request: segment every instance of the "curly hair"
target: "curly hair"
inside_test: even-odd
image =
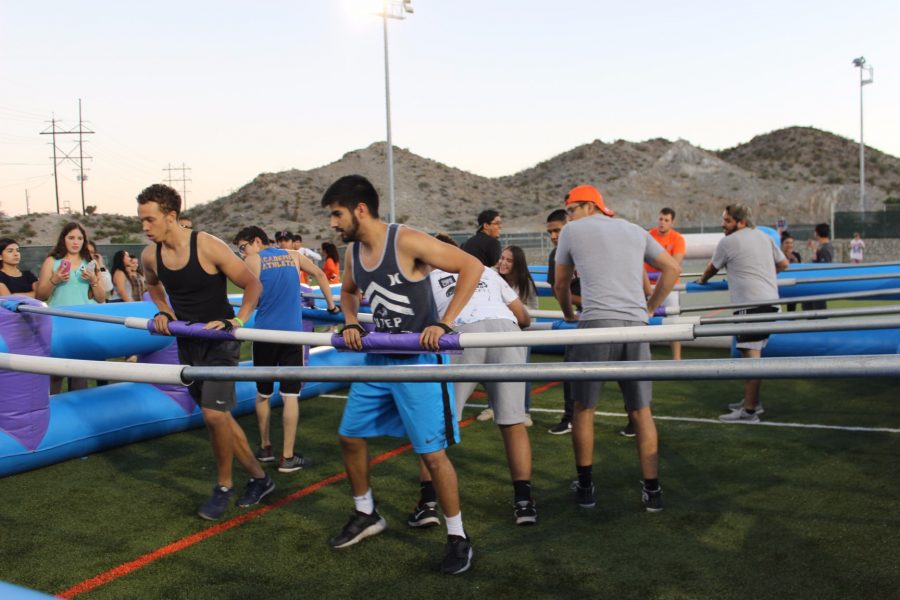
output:
[[[142,205],[151,202],[156,202],[164,214],[175,211],[177,217],[180,212],[182,204],[182,199],[176,190],[164,184],[153,184],[142,191],[137,197],[138,204]]]

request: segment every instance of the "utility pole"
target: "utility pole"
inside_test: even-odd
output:
[[[59,196],[57,166],[66,160],[72,161],[78,169],[78,177],[81,188],[82,214],[85,214],[84,182],[87,178],[84,173],[84,161],[86,157],[89,161],[92,157],[83,155],[83,135],[96,133],[84,127],[81,108],[81,100],[80,98],[78,111],[79,115],[78,126],[69,131],[56,128],[59,121],[55,120],[55,115],[51,120],[51,128],[40,133],[52,135],[53,157],[57,213],[61,212]],[[71,156],[77,148],[73,148],[68,152],[64,152],[57,146],[56,135],[78,135],[77,149],[79,154],[77,158]],[[58,158],[57,151],[62,152],[62,158]]]
[[[187,194],[186,183],[192,180],[185,175],[191,170],[183,161],[181,167],[172,167],[170,162],[166,168],[162,170],[167,172],[167,178],[166,183],[171,187],[173,183],[182,183],[182,212],[187,210]],[[172,171],[181,171],[181,178],[172,178]]]
[[[46,131],[41,132],[41,135],[48,134],[52,134],[52,139],[51,143],[53,148],[53,172],[54,178],[57,213],[60,214],[60,207],[58,183],[57,167],[58,165],[57,154],[56,133],[57,133],[55,115],[52,115],[51,120],[51,131]]]
[[[25,189],[26,209],[26,215],[30,215],[30,208],[28,191],[29,190]]]

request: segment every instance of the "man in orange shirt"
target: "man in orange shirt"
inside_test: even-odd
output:
[[[649,234],[675,259],[680,269],[685,253],[685,238],[672,227],[675,219],[675,210],[665,207],[660,210],[657,227],[650,229]],[[673,291],[666,299],[662,306],[676,309],[680,307],[678,291]],[[673,360],[681,360],[681,342],[671,342]],[[645,269],[648,274],[658,273],[658,271],[650,265],[645,263]]]

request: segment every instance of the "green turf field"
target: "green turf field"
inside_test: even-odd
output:
[[[642,510],[635,443],[616,434],[624,423],[619,392],[612,385],[601,402],[597,424],[597,509],[583,510],[573,503],[568,487],[574,473],[569,436],[551,436],[545,430],[560,419],[561,385],[536,394],[533,405],[534,488],[540,523],[530,528],[515,527],[503,447],[494,424],[477,422],[462,429],[463,443],[450,451],[460,477],[465,524],[476,546],[473,570],[455,578],[437,573],[445,538],[443,527],[422,531],[404,525],[418,490],[414,456],[407,451],[374,466],[373,488],[389,527],[382,535],[345,550],[333,551],[325,543],[347,521],[352,505],[345,480],[324,481],[343,472],[335,434],[342,407],[341,398],[318,398],[302,402],[299,449],[315,463],[297,474],[273,474],[279,488],[263,502],[265,511],[231,509],[226,519],[252,514],[246,521],[225,521],[228,528],[196,518],[195,511],[214,484],[214,465],[204,429],[139,443],[0,480],[0,532],[0,579],[57,594],[102,575],[102,581],[85,584],[79,598],[543,598],[852,598],[892,596],[900,586],[900,562],[891,536],[898,531],[900,415],[894,380],[776,381],[764,383],[765,423],[891,428],[893,432],[818,428],[727,425],[710,422],[741,394],[740,382],[658,382],[654,387],[666,511],[653,515]],[[402,440],[379,439],[370,446],[373,458],[403,445]],[[253,442],[257,437],[254,417],[240,419]],[[721,356],[710,350],[685,349],[688,358]],[[273,439],[280,440],[275,411]],[[705,419],[701,421],[672,420],[661,417]],[[188,536],[210,533],[198,542]]]

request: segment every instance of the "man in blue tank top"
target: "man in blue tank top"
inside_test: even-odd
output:
[[[161,184],[155,184],[145,189],[138,197],[138,212],[143,231],[151,243],[142,252],[141,259],[151,299],[159,310],[154,319],[155,329],[169,335],[169,320],[205,322],[205,329],[234,329],[249,319],[257,303],[262,287],[259,281],[223,241],[209,234],[190,230],[177,224],[182,200],[176,190]],[[200,517],[210,520],[219,520],[228,508],[233,491],[232,464],[235,458],[249,473],[251,478],[237,504],[242,507],[251,506],[275,489],[275,485],[254,457],[243,431],[230,412],[236,403],[234,382],[199,381],[191,383],[189,391],[199,405],[209,433],[217,468],[217,482],[212,495],[197,511]],[[192,366],[237,366],[241,345],[235,340],[214,340],[195,338],[178,338],[179,361]],[[226,279],[244,290],[243,301],[237,317],[228,301]]]
[[[286,331],[302,331],[300,272],[308,274],[325,284],[320,286],[330,312],[337,313],[339,309],[335,306],[327,279],[323,271],[300,253],[273,247],[266,233],[256,225],[241,230],[233,240],[250,271],[260,279],[263,287],[254,323],[255,328]],[[279,392],[283,401],[283,440],[277,471],[284,473],[296,472],[307,464],[307,459],[294,452],[299,414],[298,398],[302,382],[295,380],[279,381]],[[253,342],[253,366],[303,366],[303,346],[264,342]],[[270,398],[275,388],[272,381],[257,381],[256,411],[261,441],[256,457],[262,462],[274,462],[275,458],[270,438]]]
[[[351,349],[362,350],[361,329],[357,316],[360,290],[371,305],[377,332],[421,332],[420,343],[424,350],[437,351],[440,337],[446,333],[472,295],[480,279],[483,266],[477,259],[418,230],[381,221],[378,214],[378,195],[372,184],[363,176],[353,175],[340,178],[326,190],[321,203],[329,212],[331,225],[348,244],[340,301],[346,323],[342,336]],[[423,490],[423,500],[438,500],[446,519],[448,542],[440,570],[446,574],[459,574],[471,566],[472,547],[463,527],[455,469],[446,454],[446,448],[459,440],[450,387],[445,383],[379,383],[353,382],[339,429],[341,447],[356,510],[341,532],[328,542],[335,548],[344,548],[383,531],[387,523],[376,511],[370,484],[366,438],[385,435],[408,437],[433,479],[433,487]],[[428,272],[432,267],[459,274],[455,295],[442,316],[437,315]],[[439,356],[428,353],[397,357],[380,354],[367,354],[366,365],[396,365],[437,364]]]

